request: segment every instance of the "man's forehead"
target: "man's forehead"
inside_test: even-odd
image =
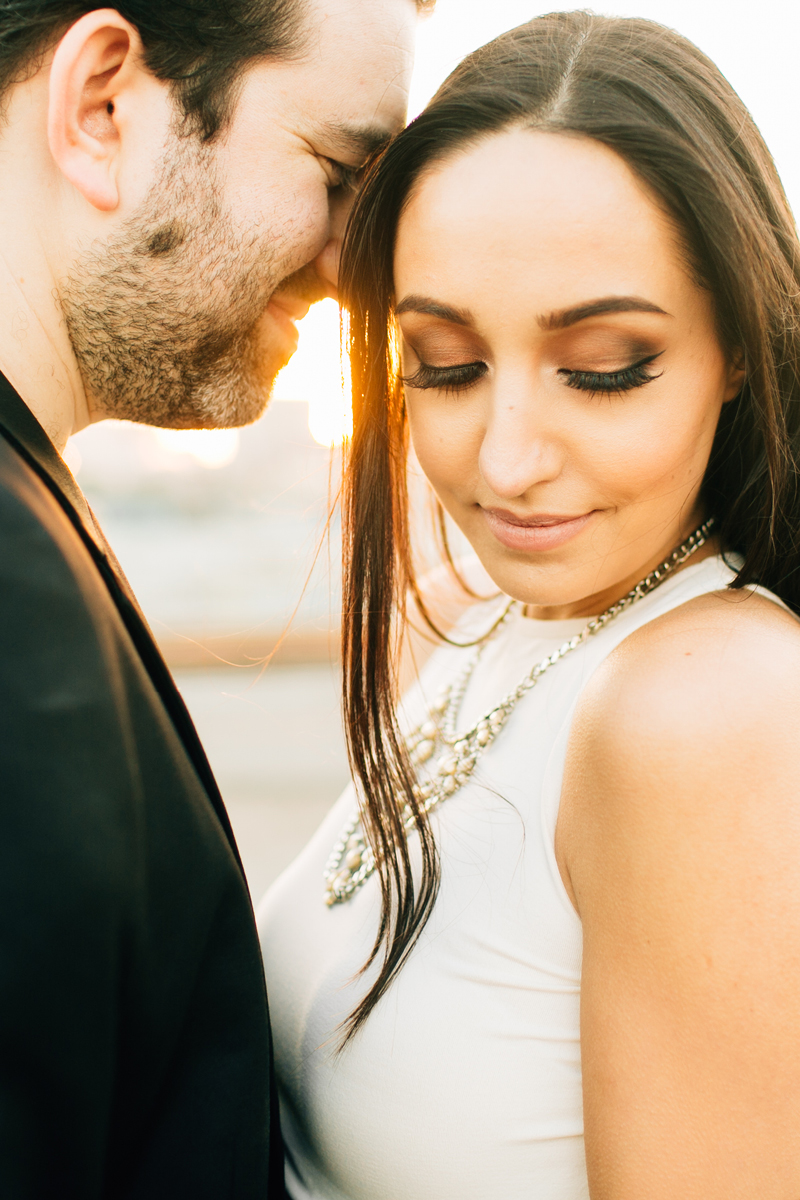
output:
[[[310,34],[300,54],[283,60],[260,62],[250,70],[249,107],[265,118],[270,110],[286,125],[326,155],[354,164],[363,162],[404,125],[417,20],[415,0],[316,0],[306,13]]]
[[[371,120],[375,126],[394,126],[399,102],[404,109],[413,65],[414,47],[419,11],[415,0],[312,0],[307,15],[308,40],[303,57],[309,69],[317,74],[317,86],[331,98],[337,93],[341,102],[337,118]],[[369,104],[372,110],[370,115],[364,114],[363,103]]]

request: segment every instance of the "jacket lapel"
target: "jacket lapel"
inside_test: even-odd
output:
[[[0,431],[39,476],[61,506],[89,551],[123,620],[124,624],[190,758],[215,810],[241,870],[242,866],[227,813],[207,759],[188,711],[167,667],[127,580],[75,480],[40,424],[4,376],[0,373]]]

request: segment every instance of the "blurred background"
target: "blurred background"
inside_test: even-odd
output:
[[[172,666],[215,769],[235,827],[255,901],[303,845],[348,780],[338,704],[337,643],[339,600],[338,524],[334,516],[324,537],[338,482],[338,446],[350,427],[336,303],[323,301],[303,320],[298,353],[279,377],[270,406],[261,421],[241,431],[175,432],[116,422],[103,423],[71,438],[65,456],[98,516]],[[650,0],[629,4],[616,0],[596,11],[653,19],[680,30],[714,59],[750,108],[773,153],[795,212],[800,204],[800,108],[796,66],[800,44],[800,0]],[[535,5],[523,0],[438,0],[436,12],[421,23],[409,115],[416,115],[463,54],[540,12],[570,9],[578,5]]]

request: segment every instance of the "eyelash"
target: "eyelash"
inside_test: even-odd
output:
[[[559,369],[558,374],[566,377],[566,386],[587,392],[591,395],[617,395],[645,385],[661,375],[648,373],[646,368],[661,355],[653,354],[620,371],[609,373],[587,372]],[[448,392],[464,391],[487,372],[486,364],[479,361],[446,368],[437,368],[421,362],[417,370],[413,375],[401,377],[400,382],[409,387],[420,389],[438,389]]]
[[[435,368],[421,361],[417,370],[413,375],[400,377],[400,382],[406,386],[422,390],[429,389],[439,389],[448,392],[464,391],[487,372],[486,364],[480,361],[446,368]]]
[[[661,352],[645,358],[620,371],[609,373],[586,372],[561,369],[557,373],[566,377],[566,386],[587,392],[591,395],[620,395],[630,390],[643,386],[659,377],[661,373],[651,374],[645,369],[659,357]]]

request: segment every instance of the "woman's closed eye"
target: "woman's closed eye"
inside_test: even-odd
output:
[[[488,368],[485,362],[477,361],[443,367],[434,367],[420,360],[417,370],[413,374],[400,377],[400,382],[409,387],[419,389],[437,389],[445,391],[460,391],[469,387],[485,374]]]
[[[629,366],[613,372],[604,372],[586,371],[562,368],[557,371],[558,375],[564,377],[567,386],[594,395],[609,395],[620,394],[642,386],[660,377],[660,372],[651,372],[647,368],[661,356],[662,351],[639,360]]]
[[[611,372],[601,372],[559,368],[557,375],[564,377],[567,386],[594,395],[609,395],[620,394],[644,385],[659,377],[660,372],[652,372],[647,368],[661,356],[662,351],[639,360],[624,368]],[[476,361],[437,368],[420,360],[417,370],[413,374],[401,376],[400,380],[405,386],[422,390],[435,389],[452,392],[465,390],[485,375],[488,369],[484,361]]]

